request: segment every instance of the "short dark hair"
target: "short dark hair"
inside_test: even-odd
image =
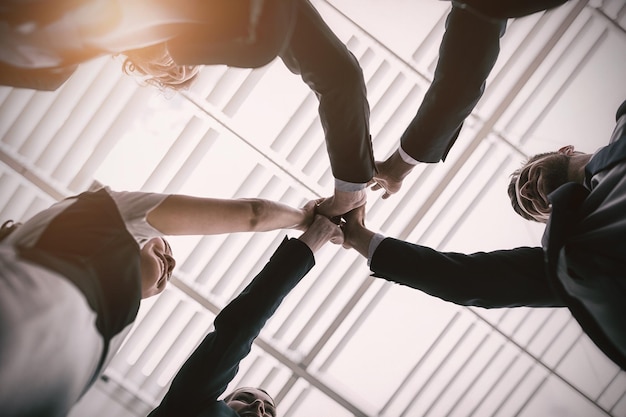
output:
[[[522,170],[528,165],[547,156],[559,154],[556,150],[551,152],[547,152],[534,155],[530,157],[517,169],[510,175],[510,180],[507,189],[511,204],[515,212],[526,220],[539,221],[529,214],[520,206],[517,191],[517,184]]]
[[[223,400],[225,402],[229,402],[233,397],[237,391],[245,389],[249,387],[238,387],[230,392]],[[258,387],[254,388],[264,393],[274,401],[274,397],[271,395],[265,390],[261,388]]]

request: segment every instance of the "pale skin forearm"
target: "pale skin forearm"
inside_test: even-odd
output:
[[[349,246],[353,248],[360,254],[367,259],[369,254],[369,248],[371,240],[374,236],[374,232],[371,231],[363,227],[364,228],[359,228],[353,231],[349,241],[346,234],[346,242]]]
[[[367,228],[364,223],[365,211],[365,204],[353,210],[345,215],[346,224],[342,228],[344,232],[344,247],[348,248],[352,248],[359,252],[363,257],[368,258],[369,246],[372,239],[375,233]]]
[[[223,199],[203,198],[179,195],[171,195],[147,214],[147,219],[150,224],[165,235],[208,235],[239,232],[260,232],[281,229],[294,229],[305,230],[313,218],[312,203],[302,208],[295,208],[279,202],[261,199]]]

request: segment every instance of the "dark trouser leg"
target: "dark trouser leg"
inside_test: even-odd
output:
[[[486,15],[495,18],[511,18],[520,17],[557,7],[567,2],[569,0],[455,0],[454,3],[461,4],[465,4]]]

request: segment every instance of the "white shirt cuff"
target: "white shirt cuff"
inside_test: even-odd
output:
[[[367,265],[369,266],[374,253],[379,245],[386,237],[381,234],[377,233],[372,237],[372,238],[370,242],[368,250],[368,254]]]
[[[404,162],[411,165],[416,165],[420,162],[419,161],[410,156],[410,155],[403,150],[401,146],[399,146],[398,149],[399,154]]]
[[[354,183],[343,181],[344,180],[335,179],[335,189],[339,191],[346,192],[354,192],[362,190],[366,188],[367,184],[368,183]]]

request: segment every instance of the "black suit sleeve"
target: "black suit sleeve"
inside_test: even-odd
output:
[[[0,85],[8,86],[18,88],[30,89],[42,91],[54,91],[60,88],[71,76],[77,68],[77,66],[72,66],[56,68],[31,69],[14,67],[10,65],[0,63]]]
[[[307,0],[296,0],[297,6],[296,20],[291,38],[285,50],[279,55],[286,65],[294,74],[300,74],[305,83],[315,92],[319,100],[319,114],[326,138],[326,144],[334,177],[347,182],[364,183],[372,178],[374,170],[374,160],[369,131],[369,109],[364,78],[358,61],[326,24],[315,8]]]
[[[223,64],[231,67],[256,68],[266,65],[274,59],[285,46],[292,30],[295,17],[295,7],[292,0],[264,0],[257,23],[251,22],[251,14],[252,0],[204,0],[195,4],[199,16],[197,24],[188,23],[179,29],[179,34],[173,39],[167,42],[169,52],[176,63],[180,65],[214,65]]]
[[[375,276],[420,290],[432,295],[457,304],[490,308],[523,306],[546,307],[564,306],[563,302],[552,288],[545,269],[542,248],[523,247],[510,250],[465,254],[450,252],[439,252],[429,248],[390,238],[382,240],[372,257],[370,268]]]
[[[308,246],[295,238],[283,242],[263,269],[245,289],[219,313],[214,322],[215,330],[209,333],[184,364],[174,379],[170,388],[160,405],[151,413],[149,417],[180,416],[194,416],[214,406],[218,398],[225,390],[238,371],[240,361],[244,359],[250,351],[253,342],[266,322],[272,315],[286,296],[314,265],[313,255]]]
[[[402,149],[415,159],[422,162],[434,163],[444,160],[459,134],[464,121],[472,111],[483,94],[487,78],[495,64],[500,51],[500,38],[505,32],[506,20],[496,20],[486,19],[466,10],[454,6],[446,19],[446,30],[440,46],[439,57],[433,80],[415,116],[401,137]]]
[[[461,7],[468,6],[477,12],[490,17],[498,19],[507,18],[516,18],[525,16],[542,11],[545,11],[560,6],[569,0],[509,0],[505,1],[499,0],[453,0],[453,2]]]

